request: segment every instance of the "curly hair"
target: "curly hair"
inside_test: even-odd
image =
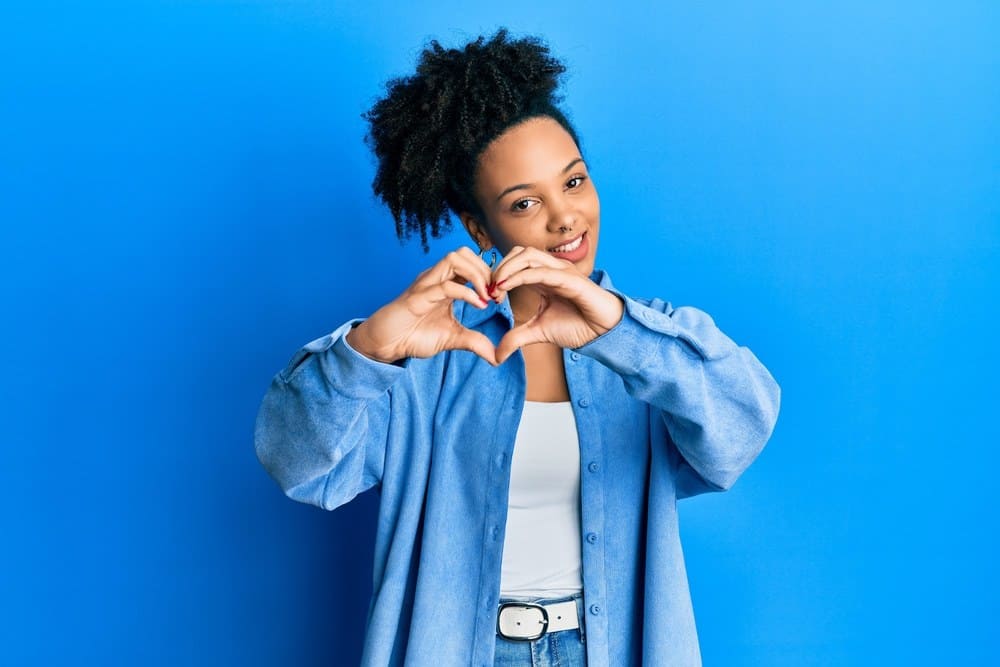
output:
[[[435,39],[421,52],[415,75],[391,79],[386,85],[386,94],[361,116],[371,124],[365,139],[379,161],[372,186],[375,194],[389,207],[395,221],[397,237],[403,242],[419,230],[423,251],[428,252],[428,230],[435,239],[452,228],[448,209],[457,215],[465,210],[481,219],[483,214],[474,196],[474,180],[478,157],[490,142],[510,127],[532,117],[547,116],[559,122],[580,146],[578,135],[557,104],[563,98],[554,94],[566,67],[550,55],[548,47],[536,36],[510,40],[507,28],[500,28],[488,41],[483,35],[459,49],[445,49]]]

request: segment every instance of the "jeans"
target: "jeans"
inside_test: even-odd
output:
[[[530,641],[508,640],[496,634],[494,667],[584,667],[586,663],[585,656],[585,633],[582,594],[569,597],[536,599],[529,602],[546,604],[576,599],[579,628],[549,633],[536,640]],[[501,598],[499,602],[525,601]]]

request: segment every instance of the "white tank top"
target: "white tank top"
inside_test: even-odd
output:
[[[580,505],[580,452],[575,420],[570,402],[553,403],[526,401],[517,433],[512,457],[507,520],[502,560],[500,593],[502,597],[524,598],[562,597],[582,592]]]

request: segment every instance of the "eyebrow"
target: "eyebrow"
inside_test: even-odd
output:
[[[496,201],[500,201],[506,194],[519,189],[527,189],[533,186],[533,184],[517,184],[506,189],[497,196]],[[570,170],[573,166],[579,162],[583,162],[583,157],[578,157],[573,160],[563,169],[561,173],[564,174]]]

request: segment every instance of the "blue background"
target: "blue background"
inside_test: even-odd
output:
[[[681,502],[683,537],[703,654],[706,665],[997,664],[997,617],[997,298],[1000,275],[1000,19],[997,2],[660,2],[611,10],[602,3],[437,3],[431,9],[383,2],[131,2],[7,3],[0,13],[0,233],[3,334],[0,599],[0,662],[7,664],[350,665],[358,659],[370,583],[374,494],[330,513],[286,499],[257,462],[252,447],[253,419],[271,377],[301,345],[391,299],[438,256],[467,240],[460,231],[432,245],[431,256],[396,242],[389,213],[370,194],[374,170],[360,118],[391,76],[409,73],[426,38],[456,45],[506,24],[517,34],[541,34],[571,69],[564,91],[602,200],[601,264],[624,291],[706,309],[726,333],[758,354],[784,388],[781,416],[769,446],[731,491]]]

